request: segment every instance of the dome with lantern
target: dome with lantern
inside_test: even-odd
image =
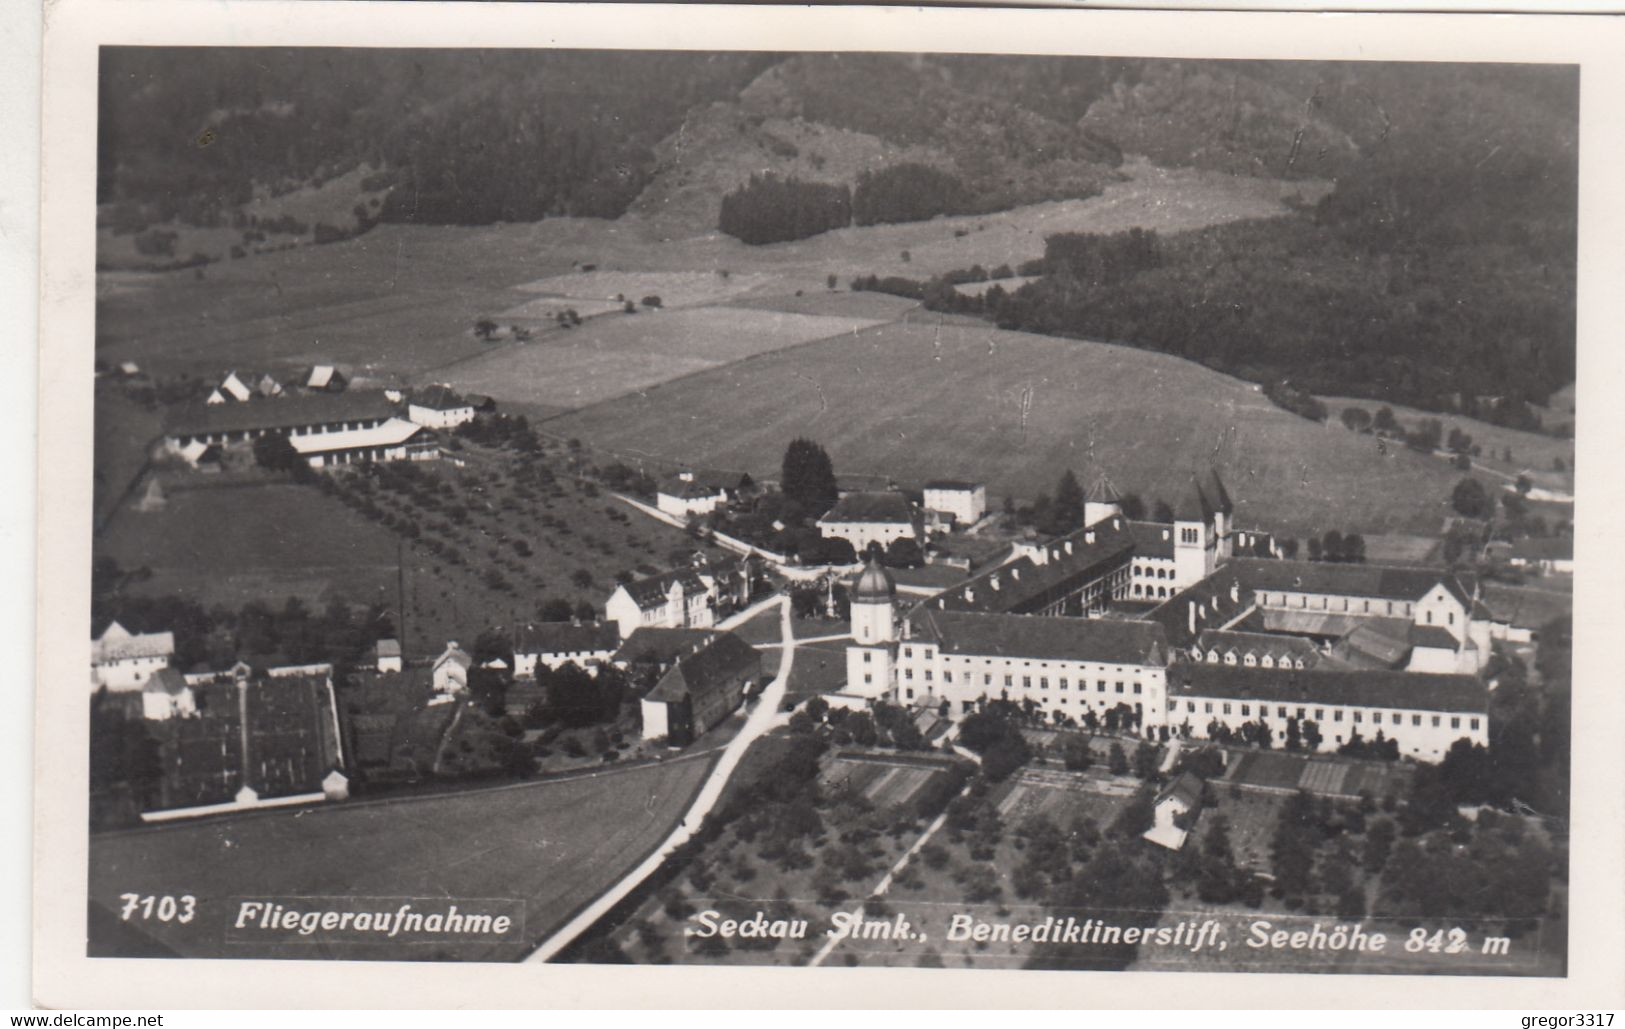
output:
[[[863,571],[859,576],[852,591],[851,600],[855,602],[890,603],[895,599],[896,591],[895,582],[890,574],[881,564],[876,556],[871,555]]]

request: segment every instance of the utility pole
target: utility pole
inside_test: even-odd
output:
[[[397,607],[399,624],[397,628],[404,667],[405,656],[408,652],[407,643],[407,617],[405,579],[404,539],[397,536]]]

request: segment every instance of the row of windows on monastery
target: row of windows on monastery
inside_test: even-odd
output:
[[[1368,598],[1332,597],[1324,595],[1314,595],[1259,592],[1257,596],[1257,603],[1263,607],[1291,608],[1408,617],[1412,616],[1413,604],[1407,601],[1374,601]],[[1312,598],[1318,603],[1310,604]],[[1454,624],[1453,613],[1450,620]]]
[[[1247,719],[1253,716],[1254,704],[1228,701],[1202,701],[1186,700],[1184,714],[1233,715],[1238,707],[1240,716]],[[1370,724],[1379,727],[1383,724],[1385,712],[1365,709],[1330,708],[1331,724],[1342,723],[1346,712],[1352,724],[1365,724],[1367,714]],[[1311,719],[1318,725],[1326,724],[1328,708],[1296,707],[1294,715],[1289,715],[1289,707],[1277,705],[1273,717],[1283,722],[1290,717],[1296,717],[1300,723]],[[1403,726],[1408,721],[1411,727],[1423,727],[1425,718],[1430,720],[1431,728],[1442,728],[1445,716],[1436,714],[1429,715],[1388,711],[1388,725]],[[1257,716],[1266,723],[1271,716],[1269,704],[1257,704]],[[1448,716],[1451,730],[1462,729],[1463,716]],[[1480,729],[1480,717],[1468,716],[1466,720],[1471,730]],[[1172,705],[1173,716],[1178,717],[1180,701],[1175,700]]]
[[[1137,596],[1166,598],[1178,592],[1177,587],[1159,586],[1154,587],[1149,584],[1134,583],[1132,587],[1132,595]]]
[[[961,699],[961,712],[968,713],[974,712],[982,701],[976,699]],[[1106,700],[1097,700],[1095,704],[1098,709],[1116,708],[1118,702],[1110,702]],[[916,690],[911,687],[905,687],[903,691],[905,700],[912,701],[916,699]],[[1143,705],[1137,701],[1131,706],[1135,715],[1143,718],[1144,712]],[[1087,696],[1077,698],[1078,707],[1087,708],[1091,702]],[[1070,698],[1062,697],[1057,700],[1058,705],[1071,706]],[[1044,712],[1057,712],[1058,708],[1040,707]],[[1050,698],[1037,698],[1047,703]],[[925,695],[932,696],[931,691],[927,690]]]
[[[1114,693],[1124,694],[1126,687],[1131,687],[1134,695],[1142,694],[1144,686],[1138,681],[1127,682],[1118,679],[1114,685]],[[1017,677],[1013,674],[1003,674],[1002,687],[1009,689],[1018,688]],[[1022,674],[1019,678],[1019,688],[1029,690],[1034,688],[1034,676]],[[1072,678],[1060,675],[1055,681],[1059,691],[1068,691],[1072,684]],[[1041,691],[1050,690],[1050,676],[1037,676],[1037,688]],[[982,673],[981,686],[990,687],[995,685],[993,673]],[[944,670],[941,679],[943,683],[951,685],[956,682],[952,670]],[[914,668],[906,667],[901,670],[904,681],[914,681]],[[935,681],[933,669],[924,669],[921,677],[924,682],[931,683]],[[1101,694],[1108,692],[1108,680],[1096,680],[1096,691]],[[1079,692],[1087,691],[1089,684],[1086,679],[1080,678],[1075,681]],[[974,684],[974,676],[968,673],[961,680],[962,684]],[[865,653],[864,658],[867,664],[870,655]]]
[[[1305,669],[1306,664],[1302,658],[1283,656],[1278,661],[1271,655],[1267,654],[1260,657],[1250,652],[1245,654],[1239,661],[1234,651],[1227,652],[1222,655],[1216,650],[1209,650],[1204,657],[1206,663],[1213,664],[1222,663],[1233,666],[1239,663],[1246,667],[1283,668]],[[1195,653],[1199,658],[1203,657],[1199,650]]]
[[[968,667],[974,661],[980,661],[985,663],[1002,662],[1003,667],[1012,669],[1017,667],[1030,668],[1050,669],[1050,661],[1038,660],[1036,664],[1033,659],[981,657],[966,655],[957,658],[960,662]],[[1100,669],[1112,667],[1117,674],[1131,674],[1138,677],[1143,669],[1138,666],[1111,666],[1101,664]],[[919,658],[929,661],[937,654],[933,646],[918,647]],[[902,659],[906,661],[915,658],[916,647],[904,645],[902,649]],[[1057,661],[1057,668],[1070,664],[1089,664],[1083,661],[1065,663]],[[955,657],[951,655],[943,655],[944,660],[953,661]]]

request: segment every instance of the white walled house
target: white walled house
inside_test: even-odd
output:
[[[1159,794],[1155,801],[1153,810],[1154,826],[1142,835],[1144,839],[1170,850],[1178,850],[1183,847],[1189,834],[1189,818],[1200,810],[1203,781],[1192,773],[1187,771],[1182,773]]]
[[[92,644],[92,690],[105,686],[112,692],[140,689],[156,672],[169,667],[175,649],[173,632],[133,634],[114,620]]]
[[[923,506],[927,511],[951,516],[958,527],[967,527],[979,522],[986,513],[987,505],[985,484],[946,480],[936,480],[925,484],[923,491]]]
[[[663,481],[657,486],[656,505],[660,511],[678,518],[709,514],[728,503],[728,491],[721,486],[698,481],[693,472],[684,471]]]
[[[903,494],[895,491],[879,492],[856,492],[843,495],[833,507],[818,520],[817,525],[823,538],[844,538],[861,555],[872,542],[884,548],[898,539],[920,539],[922,535],[919,518]]]
[[[398,640],[391,638],[377,640],[374,651],[376,662],[376,671],[380,673],[400,673],[403,669],[403,658],[401,646]]]
[[[348,378],[333,365],[313,365],[305,377],[304,386],[306,390],[329,392],[343,392],[348,386]]]
[[[707,628],[714,624],[714,597],[696,570],[683,568],[618,586],[605,604],[606,619],[616,623],[620,637],[626,639],[639,628]]]
[[[451,429],[474,420],[476,411],[473,404],[443,384],[436,384],[411,395],[408,400],[407,415],[410,420],[422,426],[437,429]]]
[[[570,662],[594,674],[599,666],[609,662],[621,645],[621,637],[615,623],[554,622],[529,625],[522,631],[514,652],[515,674],[522,677],[534,677],[539,666],[553,671]]]
[[[447,695],[464,692],[468,689],[468,681],[469,671],[473,664],[471,656],[461,649],[456,641],[449,641],[445,650],[434,662],[431,667],[431,679],[436,692]]]
[[[172,668],[163,668],[149,678],[142,689],[142,714],[144,719],[151,721],[162,721],[178,717],[189,717],[197,713],[195,694],[192,687],[180,673]]]
[[[230,402],[246,402],[252,399],[254,395],[254,391],[237,372],[231,371],[210,395],[208,402],[214,404]]]

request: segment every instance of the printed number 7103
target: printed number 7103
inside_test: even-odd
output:
[[[120,897],[124,904],[120,915],[125,922],[137,918],[143,921],[149,921],[155,918],[162,922],[175,922],[183,924],[190,922],[195,917],[196,899],[193,895],[182,895],[178,898],[170,895],[157,896],[123,892]]]

